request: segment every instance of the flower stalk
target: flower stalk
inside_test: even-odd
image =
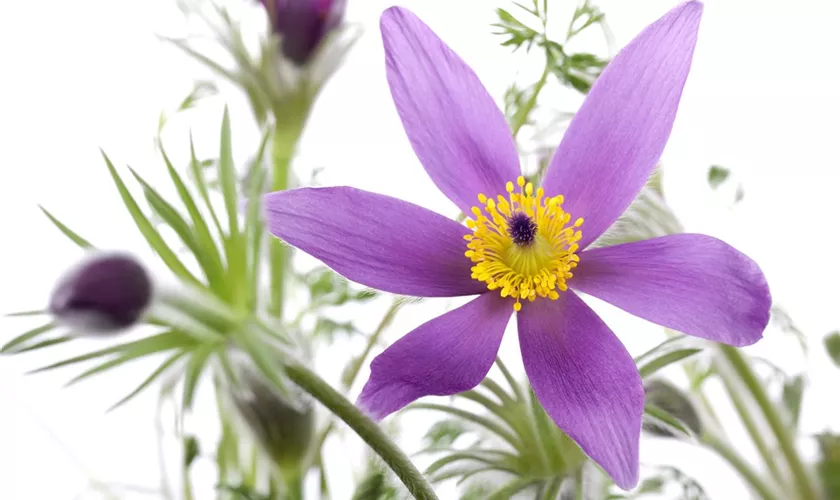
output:
[[[272,145],[271,191],[282,191],[288,189],[292,162],[298,142],[301,136],[308,112],[308,106],[306,111],[302,112],[298,119],[285,119],[281,121],[280,116],[277,117]],[[271,240],[270,245],[270,297],[269,312],[278,319],[283,317],[285,277],[289,251],[285,244],[278,240]]]
[[[285,371],[289,379],[311,395],[345,423],[371,447],[395,473],[414,497],[418,500],[434,500],[438,498],[429,483],[404,453],[387,435],[380,426],[367,417],[353,404],[310,369],[298,363],[292,362],[285,365]]]
[[[794,445],[793,439],[778,412],[752,368],[737,349],[729,346],[721,345],[720,348],[723,355],[743,382],[745,386],[754,399],[778,442],[780,448],[791,471],[799,498],[806,500],[817,500],[819,497],[810,478],[806,468]]]

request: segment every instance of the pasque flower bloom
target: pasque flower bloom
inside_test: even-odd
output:
[[[419,19],[403,8],[391,8],[382,15],[381,24],[391,93],[413,149],[437,187],[470,217],[465,226],[430,211],[394,198],[347,187],[307,188],[269,194],[265,199],[266,219],[271,233],[318,258],[349,279],[387,292],[428,297],[479,295],[475,299],[424,324],[397,341],[372,362],[371,374],[358,403],[378,419],[425,395],[451,395],[475,387],[491,368],[508,321],[515,309],[523,361],[534,392],[553,420],[624,489],[638,482],[638,449],[645,394],[634,361],[611,330],[579,297],[578,292],[592,295],[647,320],[691,335],[739,346],[757,342],[769,319],[770,297],[766,282],[756,263],[719,239],[697,234],[682,234],[597,249],[587,249],[630,204],[651,174],[668,139],[691,62],[702,11],[699,1],[682,4],[648,27],[615,57],[596,82],[559,145],[540,188],[521,178],[517,150],[505,119],[473,71]]]
[[[346,0],[260,0],[268,13],[273,31],[281,37],[282,50],[283,54],[296,64],[300,66],[308,62],[311,56],[321,42],[329,33],[340,25],[344,15]]]

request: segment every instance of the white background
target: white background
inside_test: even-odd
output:
[[[840,267],[837,238],[840,89],[840,5],[830,0],[708,0],[693,69],[670,144],[664,154],[666,195],[689,230],[720,236],[758,261],[767,275],[775,299],[810,337],[811,355],[805,363],[790,339],[773,330],[752,350],[793,372],[808,368],[810,388],[804,404],[803,433],[840,428],[836,389],[840,374],[821,351],[821,336],[840,325]],[[83,235],[104,247],[146,250],[111,185],[97,148],[102,146],[119,165],[130,164],[154,182],[165,178],[152,144],[160,110],[175,108],[201,70],[155,38],[155,34],[182,34],[180,15],[170,1],[45,0],[38,2],[4,2],[0,8],[0,159],[3,168],[0,178],[0,313],[42,307],[55,277],[81,254],[44,219],[36,204],[43,204]],[[61,387],[76,371],[24,377],[24,372],[55,359],[56,354],[0,358],[0,499],[70,499],[84,491],[90,478],[156,487],[158,470],[153,424],[154,394],[106,416],[105,409],[142,378],[149,365],[139,363],[71,389]],[[329,84],[316,108],[295,167],[303,175],[314,167],[325,167],[324,184],[348,184],[397,196],[450,215],[456,212],[424,174],[405,139],[386,88],[378,16],[390,1],[350,0],[349,19],[362,24],[366,32],[339,75]],[[509,2],[470,0],[405,0],[402,4],[412,8],[473,67],[497,100],[514,77],[527,83],[540,62],[500,47],[490,31],[494,7]],[[706,454],[674,443],[646,440],[642,450],[643,462],[672,461],[699,478],[714,499],[747,498],[737,478]],[[620,47],[674,5],[670,0],[599,0]],[[658,329],[597,303],[596,307],[635,355],[662,339]],[[211,152],[220,118],[218,105],[174,123],[164,139],[181,152],[190,126]],[[705,186],[705,174],[710,163],[728,166],[743,184],[747,197],[735,208]],[[244,160],[255,142],[254,129],[242,100],[230,93],[237,158]],[[443,305],[433,302],[416,307],[397,321],[390,334],[394,339],[439,311]],[[333,491],[341,492],[352,476],[342,444],[333,444],[330,456],[338,471]],[[574,110],[580,101],[573,93],[549,92],[541,105],[556,110]],[[210,498],[213,484],[209,465],[198,462],[199,497]],[[26,320],[1,320],[0,343],[30,326]],[[519,365],[515,335],[507,335],[502,354],[512,365]],[[573,0],[550,0],[559,17],[569,14]],[[324,366],[344,364],[340,346]],[[603,42],[595,38],[585,49],[604,53]],[[60,353],[96,348],[91,341]]]

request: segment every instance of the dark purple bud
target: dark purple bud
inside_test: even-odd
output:
[[[129,327],[136,323],[151,301],[153,293],[153,285],[145,268],[133,258],[125,254],[111,253],[99,253],[84,260],[66,273],[58,282],[51,296],[49,307],[50,312],[61,322],[83,334],[97,334],[110,333]]]
[[[302,66],[307,63],[324,38],[341,24],[345,12],[346,0],[260,0],[268,13],[273,32],[281,37],[281,48],[284,55],[298,66]]]

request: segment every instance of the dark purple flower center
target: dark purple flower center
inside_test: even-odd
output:
[[[519,246],[528,246],[532,244],[535,238],[538,228],[537,224],[526,214],[522,212],[515,212],[508,220],[508,232],[514,243]]]

